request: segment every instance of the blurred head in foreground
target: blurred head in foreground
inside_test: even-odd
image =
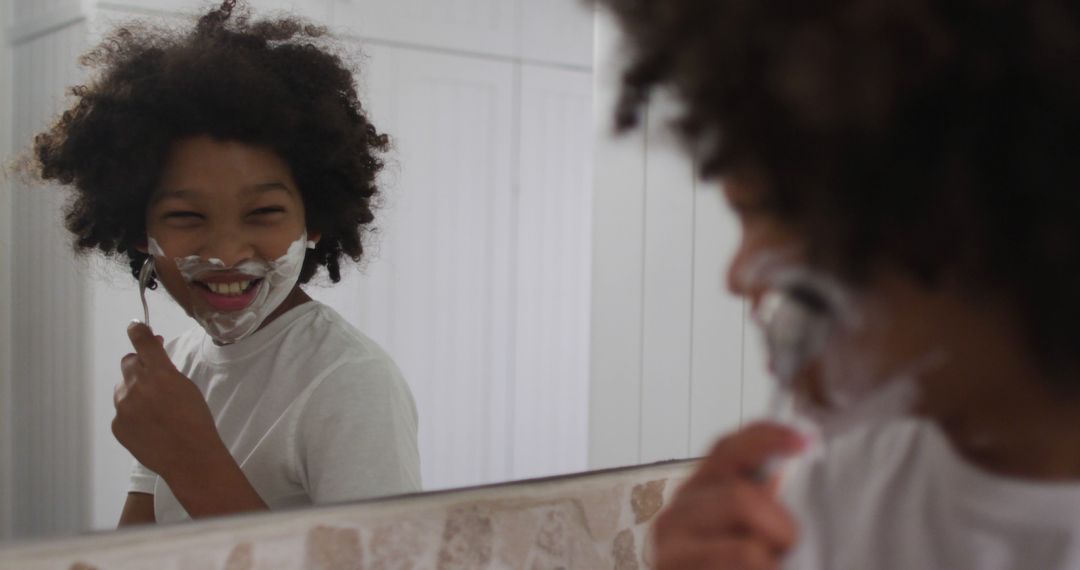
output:
[[[730,288],[758,303],[770,283],[763,267],[795,263],[835,281],[870,325],[847,339],[846,356],[858,355],[858,374],[881,379],[932,354],[942,356],[920,376],[919,410],[962,435],[977,433],[1004,441],[1032,419],[1074,418],[1080,374],[1080,194],[1080,5],[1063,0],[938,2],[911,0],[785,2],[728,0],[598,0],[616,16],[627,35],[628,64],[624,76],[617,126],[632,129],[654,91],[670,90],[686,109],[678,126],[706,177],[719,179],[742,224],[742,242],[730,268]],[[810,370],[800,384],[811,398],[827,399],[819,371]]]

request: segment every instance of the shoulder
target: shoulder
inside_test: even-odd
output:
[[[343,427],[348,424],[380,425],[410,425],[414,429],[419,420],[415,401],[410,389],[394,363],[388,358],[369,358],[365,359],[341,361],[325,371],[309,388],[302,398],[300,413],[301,428],[333,424]]]
[[[291,351],[295,347],[298,354],[306,354],[308,358],[328,366],[345,360],[352,361],[369,361],[372,365],[379,364],[392,366],[396,369],[390,356],[379,344],[354,327],[332,308],[316,301],[310,301],[315,305],[291,327],[289,333],[283,340],[281,350]]]
[[[305,399],[307,408],[323,408],[358,407],[375,412],[392,408],[391,403],[406,403],[410,409],[413,405],[412,394],[399,368],[390,355],[374,341],[353,327],[332,309],[321,304],[312,313],[304,334],[312,347],[306,358],[313,378]]]

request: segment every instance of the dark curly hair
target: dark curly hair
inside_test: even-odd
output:
[[[101,71],[91,82],[70,89],[76,100],[51,128],[35,137],[34,149],[39,177],[73,187],[74,196],[65,213],[67,227],[74,235],[77,252],[101,251],[107,255],[126,255],[135,276],[146,257],[135,248],[145,241],[145,214],[149,198],[158,183],[170,146],[179,139],[203,134],[271,149],[289,164],[304,200],[308,229],[323,234],[315,250],[307,252],[299,281],[306,284],[323,265],[334,283],[340,280],[340,263],[343,255],[359,262],[363,252],[362,237],[374,219],[373,202],[377,195],[376,176],[383,165],[379,155],[389,150],[389,139],[372,125],[358,97],[353,72],[324,42],[326,30],[295,18],[250,21],[243,6],[228,0],[199,18],[194,28],[177,31],[135,23],[115,29],[102,43],[82,57],[81,64]]]
[[[691,150],[698,153],[705,177],[748,171],[764,177],[765,208],[791,224],[810,246],[813,260],[859,284],[882,261],[905,269],[930,287],[947,281],[962,283],[975,301],[1011,306],[1028,329],[1032,350],[1056,385],[1080,389],[1080,106],[1080,3],[1068,0],[594,0],[612,11],[626,32],[628,60],[616,122],[623,129],[633,127],[651,92],[666,87],[686,106],[678,125]]]

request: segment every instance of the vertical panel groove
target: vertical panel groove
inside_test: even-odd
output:
[[[742,300],[741,305],[742,319],[740,325],[740,353],[743,357],[740,361],[740,382],[739,405],[739,419],[740,425],[744,425],[746,421],[744,408],[746,393],[746,346],[745,338],[746,332],[746,323],[748,316],[747,302]]]
[[[521,158],[523,129],[523,103],[522,72],[521,63],[516,63],[513,68],[512,125],[512,138],[511,171],[514,175],[511,182],[510,213],[512,217],[511,226],[514,230],[509,233],[509,252],[519,252],[521,226],[522,162]],[[511,276],[507,304],[511,309],[507,311],[508,329],[512,337],[507,345],[507,355],[505,376],[506,390],[503,404],[507,410],[515,410],[517,395],[518,342],[521,335],[518,329],[522,308],[519,304],[521,283],[519,269],[520,255],[510,255],[507,275]],[[504,443],[505,460],[503,467],[505,477],[511,478],[517,461],[515,444],[517,432],[513,412],[505,417],[505,428],[507,436]],[[517,16],[517,27],[521,29],[521,11]]]
[[[688,385],[687,409],[686,420],[687,424],[686,447],[689,457],[694,455],[693,439],[694,435],[694,409],[692,404],[694,400],[694,384],[695,318],[694,303],[697,291],[697,206],[698,184],[697,165],[696,160],[691,165],[693,173],[693,178],[690,222],[691,226],[691,234],[690,295],[688,300],[690,304],[689,319],[689,332],[688,337],[690,341],[688,349],[689,363],[688,369],[689,375],[687,379]]]
[[[651,104],[641,112],[641,117],[643,133],[642,166],[642,184],[644,188],[642,195],[642,210],[641,225],[642,229],[641,250],[641,259],[645,259],[646,255],[649,230],[647,205],[648,201],[648,144],[650,132],[649,114],[651,109]],[[643,320],[639,333],[639,368],[637,381],[638,385],[638,451],[635,463],[640,463],[643,453],[644,430],[645,418],[644,414],[645,356],[648,348],[645,344],[645,336],[647,323]],[[646,307],[646,298],[645,291],[647,263],[643,263],[640,278],[640,286],[642,293],[639,310],[644,318]]]

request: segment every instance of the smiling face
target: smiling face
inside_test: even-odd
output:
[[[218,141],[206,135],[178,140],[170,151],[158,188],[152,197],[146,213],[147,238],[153,239],[164,254],[156,264],[158,279],[177,302],[189,315],[193,314],[194,295],[202,295],[202,301],[220,312],[238,311],[248,306],[264,283],[257,275],[249,275],[236,265],[247,260],[269,262],[279,259],[306,230],[304,203],[288,164],[273,151],[232,141]],[[189,258],[192,262],[218,260],[227,270],[196,276],[191,286],[172,259]],[[309,239],[318,241],[318,235],[310,234]]]

